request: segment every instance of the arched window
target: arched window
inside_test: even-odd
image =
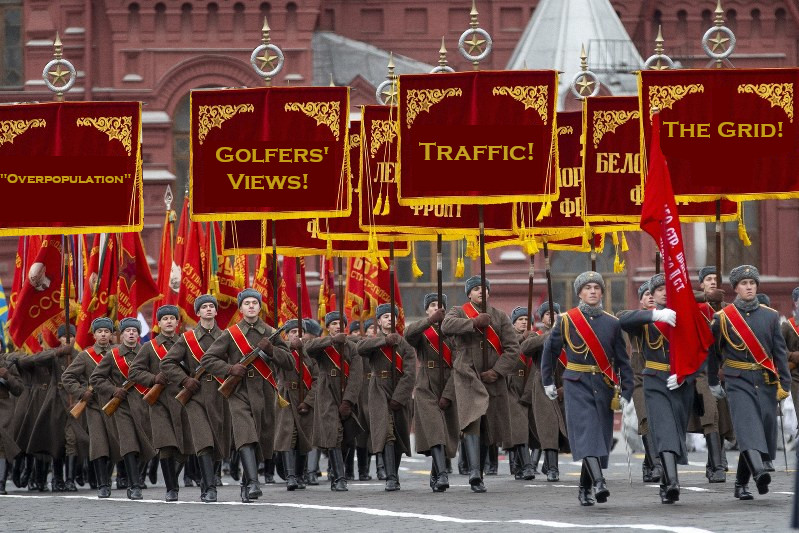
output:
[[[261,16],[262,21],[264,17],[269,18],[269,17],[271,13],[271,4],[268,2],[262,2],[259,7],[259,11]]]
[[[735,32],[737,29],[737,12],[734,8],[727,11],[725,25]]]
[[[234,36],[242,37],[245,30],[245,5],[241,2],[236,2],[233,7],[234,12],[233,17],[233,24]]]
[[[750,34],[753,36],[760,36],[762,28],[761,27],[761,13],[759,9],[753,9],[750,14],[751,18]]]
[[[219,8],[217,2],[210,2],[207,7],[207,28],[210,33],[216,33],[218,29],[218,14]]]
[[[775,12],[775,35],[784,35],[786,31],[787,17],[786,12],[784,8],[778,8]]]
[[[287,31],[296,31],[297,27],[297,4],[293,2],[286,3],[286,27]]]
[[[191,35],[192,31],[192,5],[186,1],[181,7],[181,33],[187,37]]]
[[[3,4],[0,4],[0,48],[2,52],[0,56],[0,86],[13,87],[23,86],[22,19],[22,1]]]
[[[156,34],[166,34],[166,5],[162,2],[160,2],[155,5],[155,30]]]
[[[687,10],[682,9],[677,12],[677,31],[678,35],[684,35],[687,31]]]
[[[135,2],[128,5],[128,28],[131,35],[135,34],[138,32],[140,25],[140,5]]]

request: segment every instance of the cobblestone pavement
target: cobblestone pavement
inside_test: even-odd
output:
[[[382,481],[351,482],[349,493],[332,493],[323,477],[320,486],[288,493],[281,484],[263,485],[264,493],[257,503],[242,504],[234,481],[226,476],[217,505],[199,503],[199,488],[181,488],[179,504],[163,503],[163,485],[147,488],[142,502],[127,501],[124,491],[114,490],[110,500],[97,500],[94,490],[82,489],[77,493],[32,495],[9,484],[9,496],[0,497],[0,531],[223,531],[327,531],[344,528],[360,530],[403,531],[435,530],[440,531],[551,531],[577,528],[594,531],[639,530],[697,533],[704,531],[788,531],[793,490],[793,457],[788,475],[781,456],[775,464],[770,493],[747,503],[733,499],[733,475],[737,462],[737,452],[726,452],[731,463],[727,483],[709,485],[704,476],[705,453],[691,453],[689,466],[680,466],[682,493],[680,502],[673,505],[660,505],[656,485],[641,483],[641,455],[633,455],[631,467],[633,482],[629,484],[626,454],[617,452],[611,456],[611,468],[605,473],[611,493],[608,503],[587,508],[579,507],[576,497],[579,465],[571,463],[571,456],[560,455],[561,481],[549,484],[539,476],[533,481],[515,481],[508,473],[507,462],[500,462],[500,476],[486,476],[487,494],[471,494],[466,476],[450,475],[451,488],[444,494],[433,494],[428,487],[429,460],[423,457],[403,458],[400,474],[402,489],[399,493],[385,493]]]

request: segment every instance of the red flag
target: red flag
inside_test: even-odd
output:
[[[27,275],[25,280],[20,279],[22,286],[15,300],[14,311],[9,323],[9,333],[15,345],[20,346],[44,323],[64,310],[59,304],[62,296],[63,267],[61,237],[47,236],[41,243],[32,262],[28,263]],[[30,258],[31,250],[29,245],[28,255]],[[31,237],[29,244],[35,240]],[[15,284],[18,278],[15,274]]]
[[[679,218],[667,162],[660,146],[660,120],[656,113],[654,120],[651,141],[649,162],[640,227],[650,235],[658,245],[664,261],[668,307],[677,313],[676,327],[665,326],[670,346],[670,361],[672,372],[677,375],[678,381],[698,370],[706,358],[708,349],[713,341],[712,333],[695,300],[688,275]]]
[[[280,286],[280,293],[278,313],[278,320],[281,325],[291,319],[297,318],[298,314],[298,301],[296,275],[296,269],[297,261],[300,262],[301,279],[302,315],[303,318],[311,318],[312,314],[309,296],[306,283],[304,258],[286,257],[284,255],[282,270],[282,278]]]
[[[208,279],[205,275],[207,259],[205,244],[205,238],[201,222],[189,222],[188,235],[183,235],[184,243],[181,245],[181,238],[179,233],[175,256],[176,261],[179,251],[181,255],[179,273],[179,289],[176,303],[180,309],[184,320],[191,325],[196,325],[197,320],[194,310],[194,302],[197,297],[208,292]],[[184,224],[181,220],[181,230]]]
[[[157,309],[162,305],[171,304],[176,304],[178,299],[179,277],[175,278],[176,284],[172,287],[173,267],[179,258],[173,258],[173,248],[177,248],[173,242],[175,212],[170,209],[166,211],[162,232],[159,257],[157,268],[157,287],[161,297],[153,302],[152,317],[153,331],[158,331]],[[185,230],[186,204],[185,201],[180,227]]]
[[[355,320],[364,320],[368,316],[364,308],[366,298],[364,284],[364,258],[349,258],[348,262],[346,283],[344,301],[344,311],[349,323]]]
[[[318,306],[318,318],[321,323],[324,323],[324,318],[327,313],[332,311],[337,310],[337,301],[333,260],[321,255],[321,262],[320,277],[322,281],[319,291]]]
[[[116,310],[118,261],[119,252],[117,234],[108,234],[104,243],[101,234],[96,234],[89,252],[87,274],[85,279],[83,295],[77,319],[76,343],[81,349],[92,345],[94,341],[91,331],[91,323],[94,319],[104,316],[113,317]]]
[[[129,317],[136,317],[141,306],[161,296],[158,287],[153,279],[147,260],[140,233],[122,233],[119,255],[119,269],[117,281],[117,294],[118,298],[117,315],[119,319]]]
[[[274,298],[273,281],[272,256],[264,254],[258,256],[256,264],[254,280],[252,287],[263,295],[263,303],[261,311],[261,318],[270,326],[275,327]]]
[[[364,283],[365,293],[369,300],[371,300],[369,308],[368,308],[371,315],[379,304],[390,303],[390,273],[388,267],[384,268],[379,262],[373,262],[364,258]],[[398,309],[398,315],[396,325],[397,332],[402,333],[404,329],[405,321],[405,316],[397,278],[395,274],[394,281],[395,304]]]
[[[237,297],[238,293],[246,287],[248,278],[247,255],[238,255],[234,257],[222,255],[222,248],[217,244],[221,242],[221,233],[219,225],[215,222],[210,224],[213,226],[213,234],[209,229],[208,242],[208,256],[209,260],[208,277],[209,291],[217,297],[219,305],[218,313],[216,318],[220,328],[226,328],[231,324],[239,321],[241,316],[238,312]]]

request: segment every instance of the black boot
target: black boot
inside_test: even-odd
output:
[[[378,480],[386,480],[387,477],[385,464],[382,452],[376,454],[376,472]]]
[[[433,467],[431,470],[431,480],[433,492],[445,492],[449,487],[448,475],[446,471],[445,458],[445,452],[444,445],[436,445],[431,448]],[[432,478],[432,472],[435,471],[436,475],[435,479]]]
[[[386,476],[385,491],[395,491],[400,490],[400,485],[398,479],[398,466],[396,461],[397,457],[395,447],[395,441],[386,443],[382,453],[386,472]]]
[[[506,454],[508,458],[510,474],[517,480],[522,479],[518,462],[517,452],[516,454],[515,447],[511,449],[507,450]]]
[[[642,438],[645,454],[645,458],[644,463],[648,465],[648,469],[644,471],[643,477],[643,481],[656,483],[660,481],[662,477],[662,465],[660,465],[660,458],[656,456],[653,452],[651,437],[647,434],[642,436]]]
[[[546,457],[546,461],[548,466],[546,476],[547,474],[547,482],[555,482],[559,481],[558,453],[558,451],[553,449],[546,449],[544,452]]]
[[[21,475],[25,461],[25,457],[23,453],[19,453],[14,459],[11,474],[12,481],[17,488],[21,488]]]
[[[519,463],[519,470],[523,479],[526,480],[531,480],[535,479],[535,473],[532,465],[529,448],[527,444],[523,444],[516,447],[516,453]]]
[[[302,453],[298,449],[294,451],[295,457],[295,464],[297,480],[297,490],[304,490],[306,487],[306,469],[307,455]]]
[[[447,474],[449,474],[453,473],[452,465],[450,457],[446,457],[445,463],[446,465],[446,470]]]
[[[75,482],[76,475],[79,465],[77,456],[70,455],[66,457],[65,466],[65,490],[68,492],[77,492],[77,488]]]
[[[296,468],[296,455],[294,450],[281,452],[286,476],[286,487],[288,491],[295,491],[298,487]]]
[[[536,448],[531,450],[531,462],[533,469],[534,474],[539,474],[538,467],[542,453],[541,448]]]
[[[348,491],[343,454],[341,448],[330,448],[328,451],[328,459],[330,467],[330,483],[331,491],[341,492],[342,491]]]
[[[208,503],[213,503],[217,501],[217,491],[215,481],[215,465],[212,453],[207,453],[197,457],[199,470],[201,475],[203,489],[203,493],[201,496],[201,501]]]
[[[75,481],[74,479],[76,485],[82,487],[85,485],[85,474],[89,471],[87,466],[88,464],[86,459],[78,460],[76,467],[75,474]]]
[[[468,466],[469,484],[473,492],[482,493],[486,492],[486,488],[483,482],[480,467],[482,463],[481,458],[480,434],[465,434],[462,442]]]
[[[270,457],[264,461],[264,468],[265,484],[274,484],[275,482],[274,476],[275,468],[274,460]]]
[[[734,490],[734,496],[741,500],[753,500],[754,498],[748,488],[748,484],[750,477],[750,470],[743,457],[743,453],[739,459],[735,481]]]
[[[775,472],[775,469],[771,460],[768,454],[761,454],[762,459],[765,471],[768,472]]]
[[[744,459],[758,490],[758,493],[762,495],[768,493],[769,489],[768,486],[771,481],[771,475],[765,470],[760,452],[756,450],[746,450],[741,453],[741,455]]]
[[[178,496],[179,488],[177,466],[176,462],[174,458],[160,459],[161,470],[166,488],[165,501],[169,502],[178,501]]]
[[[355,446],[347,446],[342,449],[345,465],[345,476],[348,481],[354,481],[355,479],[354,473],[355,459]]]
[[[713,432],[705,436],[708,454],[708,461],[709,467],[707,468],[706,477],[710,483],[721,483],[726,481],[726,475],[721,460],[721,440],[718,432]]]
[[[66,487],[64,475],[64,469],[65,463],[63,457],[57,457],[52,460],[52,471],[53,473],[51,483],[51,488],[52,492],[66,492]]]
[[[37,458],[36,461],[36,489],[40,492],[47,492],[47,478],[49,473],[50,467],[50,462],[49,458]]]
[[[135,452],[130,452],[123,457],[129,483],[127,491],[127,497],[132,500],[141,500],[142,498],[141,488],[139,485],[139,476],[140,468],[138,462],[138,454]]]
[[[96,469],[93,461],[89,461],[87,465],[88,469],[85,475],[87,477],[89,485],[92,490],[98,490],[99,484],[96,474]]]
[[[661,462],[663,467],[663,476],[661,486],[661,499],[662,503],[672,503],[680,500],[680,490],[678,477],[677,460],[676,453],[665,451],[660,453]]]
[[[498,475],[498,445],[491,445],[487,447],[487,452],[485,455],[485,467],[484,467],[486,475]]]
[[[607,500],[610,494],[603,476],[600,463],[599,458],[595,457],[584,457],[584,463],[587,468],[588,473],[592,481],[594,492],[594,496],[597,503],[605,503]]]
[[[95,475],[98,493],[98,498],[109,498],[111,495],[111,488],[109,470],[109,457],[105,456],[98,458],[91,462]]]
[[[6,481],[8,472],[7,463],[5,457],[0,457],[0,495],[7,495],[6,486]]]
[[[307,458],[307,465],[308,475],[307,484],[311,486],[318,486],[319,484],[318,480],[319,474],[319,460],[320,452],[316,447],[308,453]]]
[[[33,478],[33,471],[35,467],[35,456],[27,454],[22,454],[22,459],[20,460],[21,468],[19,479],[19,483],[15,482],[15,485],[20,488],[26,487],[29,485],[29,481]]]
[[[186,460],[184,467],[184,472],[183,479],[184,487],[193,487],[195,479],[197,478],[196,473],[197,468],[195,456],[189,456]]]
[[[258,479],[258,465],[256,455],[255,444],[249,444],[239,448],[239,454],[243,469],[242,484],[246,489],[246,495],[248,498],[247,504],[250,500],[256,499],[262,495],[262,491]]]
[[[128,484],[128,478],[125,470],[125,466],[124,461],[119,461],[116,466],[116,489],[127,489],[129,485]]]
[[[157,455],[151,459],[149,463],[143,471],[143,472],[147,474],[147,477],[152,485],[155,485],[157,482],[157,474],[159,462]],[[141,481],[141,488],[145,489],[144,483],[144,479],[142,477]]]
[[[592,480],[587,467],[585,459],[583,460],[580,478],[580,484],[578,490],[578,500],[582,506],[593,506],[595,503],[592,493]]]
[[[157,455],[148,463],[139,463],[139,470],[138,485],[141,490],[147,489],[146,480],[148,476],[148,469],[151,473],[153,471],[152,469],[157,467],[159,463],[159,456]],[[152,467],[154,463],[155,467]]]
[[[461,439],[459,444],[458,455],[458,471],[459,475],[468,475],[469,473],[468,466],[467,461],[468,463],[467,455],[465,449],[464,443],[464,439]]]
[[[214,462],[214,486],[217,487],[223,486],[222,477],[222,462],[223,461],[219,460]]]
[[[232,479],[239,482],[241,473],[240,467],[240,463],[238,450],[232,450],[229,463],[229,473]]]
[[[358,481],[369,481],[373,479],[369,474],[371,457],[368,451],[365,447],[356,447],[356,451],[358,467]]]

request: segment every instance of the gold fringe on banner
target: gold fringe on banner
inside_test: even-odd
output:
[[[418,278],[422,277],[424,273],[420,268],[417,261],[416,250],[415,243],[412,243],[412,273],[414,278]]]
[[[752,244],[747,232],[743,216],[743,209],[742,206],[739,210],[738,223],[738,234],[739,238],[746,247],[750,246]]]

